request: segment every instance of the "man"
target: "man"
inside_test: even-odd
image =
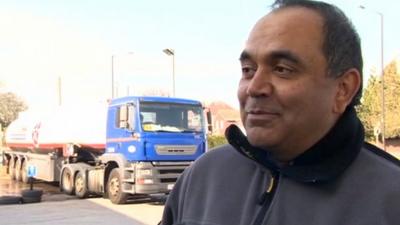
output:
[[[196,161],[180,178],[166,203],[162,224],[225,225],[240,224],[303,225],[353,225],[400,224],[400,163],[388,154],[364,142],[363,126],[357,117],[354,107],[360,101],[362,78],[362,57],[359,37],[351,23],[339,9],[326,3],[303,0],[275,2],[272,12],[260,19],[251,31],[240,58],[242,74],[238,90],[242,121],[248,137],[243,135],[237,127],[232,126],[227,129],[226,136],[230,144],[212,150]]]

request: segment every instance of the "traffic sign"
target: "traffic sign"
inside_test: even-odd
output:
[[[27,176],[29,177],[33,177],[37,176],[37,168],[35,166],[31,165],[29,166],[28,167]]]

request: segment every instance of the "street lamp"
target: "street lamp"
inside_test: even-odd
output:
[[[114,55],[112,55],[111,58],[111,90],[112,94],[111,95],[111,99],[114,99]]]
[[[174,49],[166,48],[168,49],[164,49],[163,52],[169,56],[172,56],[172,87],[173,97],[175,97],[175,53]]]
[[[381,42],[380,44],[381,52],[381,98],[382,102],[381,106],[382,110],[381,118],[382,122],[381,124],[382,134],[382,138],[383,150],[386,151],[385,132],[385,100],[384,89],[385,85],[384,78],[384,17],[383,13],[376,11],[372,11],[380,16],[380,28]],[[362,5],[358,6],[363,10],[367,8],[366,7]]]
[[[113,100],[115,92],[114,89],[115,91],[114,78],[115,80],[114,75],[114,59],[116,56],[117,55],[113,54],[111,56],[111,93],[112,91],[111,97]],[[133,54],[133,52],[129,52],[126,54]]]

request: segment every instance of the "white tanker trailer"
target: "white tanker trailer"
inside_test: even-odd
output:
[[[7,130],[5,138],[6,143],[9,148],[16,151],[29,152],[34,152],[46,154],[55,150],[64,148],[71,144],[87,147],[98,153],[104,153],[106,137],[106,127],[107,109],[107,105],[97,105],[87,106],[78,111],[76,107],[59,107],[53,111],[40,116],[36,113],[27,111],[20,113],[18,119],[11,123]]]
[[[25,182],[28,180],[27,173],[28,161],[35,165],[38,173],[36,178],[47,181],[59,181],[59,175],[61,170],[62,160],[74,155],[74,148],[84,149],[88,153],[99,155],[105,153],[106,131],[107,105],[103,104],[95,104],[78,107],[68,106],[59,107],[49,112],[44,113],[29,111],[21,112],[17,120],[11,123],[7,129],[5,137],[6,145],[11,150],[5,152],[6,157],[5,162],[8,163],[8,171],[12,179]]]

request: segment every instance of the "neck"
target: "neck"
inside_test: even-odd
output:
[[[287,141],[282,144],[278,146],[258,146],[266,151],[268,151],[273,159],[282,164],[286,164],[302,154],[311,148],[328,134],[329,134],[339,121],[343,114],[330,118],[331,119],[325,118],[330,121],[327,126],[323,127],[316,127],[312,133],[306,132],[296,133],[294,138],[289,137]]]
[[[364,132],[363,127],[356,114],[354,108],[348,108],[338,120],[334,126],[317,142],[296,156],[280,158],[273,154],[273,151],[269,149],[262,149],[252,146],[247,139],[236,126],[230,126],[225,133],[229,143],[240,153],[247,157],[252,159],[271,170],[279,173],[280,172],[293,179],[305,182],[325,181],[333,179],[343,172],[347,166],[351,164],[360,150],[364,140]]]

